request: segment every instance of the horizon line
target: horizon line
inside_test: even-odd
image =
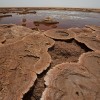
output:
[[[9,7],[6,6],[2,7],[4,6],[0,7],[1,8],[65,8],[76,9],[74,8],[79,9],[100,9],[100,8],[96,8],[92,7],[94,8],[90,7],[89,8],[85,7],[84,8],[82,7],[45,7],[39,6],[35,7],[31,6],[25,6],[27,7],[23,6],[7,6]]]

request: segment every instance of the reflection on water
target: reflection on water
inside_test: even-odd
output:
[[[0,20],[0,24],[16,24],[26,26],[32,28],[37,28],[45,30],[53,28],[62,28],[77,27],[83,27],[83,26],[88,24],[89,25],[100,25],[100,13],[93,13],[74,11],[58,11],[48,10],[50,11],[46,10],[37,10],[37,13],[35,14],[26,14],[20,15],[16,13],[12,13],[12,17],[8,17],[2,18]],[[49,17],[59,22],[59,24],[52,24],[54,25],[50,24],[51,25],[47,24],[34,24],[34,21],[38,21],[47,17],[48,17]],[[9,14],[11,14],[10,12]]]

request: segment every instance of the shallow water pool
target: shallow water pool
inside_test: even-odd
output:
[[[78,27],[82,27],[86,25],[99,25],[100,27],[100,13],[86,12],[75,11],[71,11],[55,10],[57,11],[51,10],[36,10],[37,13],[35,14],[22,14],[22,15],[15,13],[10,13],[8,14],[12,14],[12,17],[6,17],[0,18],[0,24],[14,24],[21,25],[22,23],[22,19],[25,18],[26,20],[26,26],[32,28],[36,28],[36,27],[43,30],[47,30],[53,28],[63,28]],[[59,22],[59,24],[47,25],[48,24],[44,25],[46,24],[40,24],[37,26],[35,26],[34,21],[38,21],[47,18],[45,17],[49,17]]]

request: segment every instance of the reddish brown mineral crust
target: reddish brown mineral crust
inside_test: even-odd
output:
[[[75,28],[69,28],[68,30],[68,34],[69,32],[74,34],[77,33],[81,33],[82,31],[82,29],[77,27]]]
[[[100,31],[95,31],[92,33],[96,34],[96,38],[100,40]]]
[[[66,40],[74,38],[75,33],[74,35],[74,33],[68,33],[66,28],[66,30],[64,29],[50,29],[52,30],[48,30],[44,32],[45,35],[51,38],[61,40]]]
[[[0,41],[1,43],[5,44],[14,43],[20,40],[27,35],[34,34],[36,34],[40,32],[36,32],[28,28],[22,26],[12,25],[11,27],[7,27],[3,26],[0,27],[0,38],[3,37],[2,39],[4,40]]]
[[[48,72],[45,78],[45,83],[47,87],[43,93],[41,100],[58,100],[83,100],[81,99],[88,100],[99,100],[100,98],[99,94],[100,94],[100,62],[100,52],[88,52],[88,53],[81,54],[83,55],[79,58],[79,62],[77,63],[64,63],[57,65],[52,69]]]
[[[23,97],[23,93],[24,95],[34,83],[34,80],[35,82],[37,76],[36,75],[34,71],[32,69],[31,71],[32,64],[33,64],[38,60],[33,57],[31,57],[31,59],[27,56],[27,52],[24,52],[24,44],[22,47],[21,43],[18,43],[10,45],[0,47],[0,81],[2,88],[1,86],[0,96],[0,100],[19,100]]]
[[[1,88],[0,94],[1,100],[22,100],[20,99],[24,96],[22,95],[25,94],[34,83],[34,82],[36,79],[36,73],[40,73],[48,67],[51,61],[51,57],[50,56],[47,52],[47,49],[53,45],[54,43],[55,42],[51,39],[48,39],[47,37],[40,35],[36,34],[38,35],[32,35],[28,36],[17,42],[12,44],[6,45],[2,45],[4,46],[0,47],[0,83],[2,87]],[[36,38],[37,36],[38,38],[38,39]],[[40,61],[39,59],[40,57]]]
[[[93,32],[93,30],[89,28],[85,27],[81,28],[70,28],[66,31],[71,34],[76,34],[73,36],[78,35],[82,33],[89,33]],[[74,38],[75,38],[75,37],[74,36]]]
[[[97,96],[97,92],[98,94],[100,91],[100,85],[95,77],[86,70],[88,69],[85,69],[82,65],[75,63],[65,63],[58,65],[52,69],[48,72],[46,77],[45,78],[45,82],[46,80],[45,85],[46,83],[47,87],[44,92],[42,96],[41,100],[49,100],[47,99],[52,100],[83,100],[81,99],[90,100],[95,100]]]
[[[16,24],[0,24],[0,27],[7,28],[9,28],[15,25]]]
[[[49,38],[45,36],[40,34],[35,34],[37,35],[30,35],[22,39],[24,40],[22,41],[26,41],[24,42],[28,44],[28,42],[32,44],[28,47],[33,47],[35,50],[34,54],[35,54],[40,53],[38,54],[39,56],[41,51],[42,51],[46,50],[47,52],[48,48],[52,47],[55,43],[55,41],[54,40]],[[34,50],[33,49],[33,51],[34,51]]]
[[[4,36],[0,36],[0,43],[2,43],[6,41],[6,38]]]
[[[1,26],[0,31],[0,43],[4,42],[6,39],[3,35],[3,30]]]
[[[89,52],[87,53],[85,55],[85,53],[81,55],[81,57],[79,59],[79,63],[83,65],[84,65],[85,68],[92,74],[100,81],[100,52]]]
[[[96,26],[90,25],[85,25],[86,27],[92,29],[94,31],[100,31],[100,26]]]
[[[100,36],[98,35],[93,32],[91,33],[82,33],[75,36],[75,39],[80,42],[85,44],[85,45],[91,49],[97,51],[95,50],[99,51],[100,49],[100,39],[98,37]]]
[[[39,73],[43,72],[43,70],[46,70],[49,66],[51,62],[51,57],[48,52],[45,52],[41,54],[40,58],[36,64],[34,65],[34,69],[36,73],[41,74]]]
[[[100,98],[100,75],[99,71],[100,61],[99,62],[100,55],[99,44],[100,37],[99,35],[100,31],[97,29],[94,30],[89,28],[73,28],[72,30],[68,29],[66,31],[62,29],[57,29],[56,34],[49,34],[55,37],[53,39],[58,39],[56,42],[49,38],[53,38],[51,36],[47,36],[44,31],[44,34],[38,33],[40,32],[35,32],[29,29],[29,30],[24,27],[16,26],[17,25],[13,25],[11,26],[1,26],[6,29],[3,29],[4,35],[2,35],[2,30],[0,27],[0,81],[0,100],[21,100],[24,94],[29,91],[30,87],[34,86],[34,81],[36,80],[37,76],[36,74],[40,74],[50,66],[51,61],[51,57],[48,52],[48,48],[53,49],[54,49],[53,53],[54,52],[58,55],[55,61],[55,67],[48,72],[45,78],[45,83],[47,87],[44,92],[42,97],[41,100],[67,100],[65,99],[72,100],[99,100]],[[60,60],[69,61],[67,62],[73,61],[78,59],[77,57],[81,55],[80,54],[85,52],[85,50],[82,50],[80,45],[77,45],[77,41],[82,42],[81,41],[85,44],[90,48],[96,51],[94,52],[90,52],[82,55],[79,59],[79,63],[63,63]],[[82,35],[82,39],[76,41],[72,42],[73,38],[77,38],[75,37],[81,38]],[[91,44],[91,40],[93,43],[94,47],[90,46],[89,46],[85,43],[87,42]],[[40,89],[35,90],[39,96],[37,98],[41,97],[41,92],[37,91]],[[59,40],[66,40],[68,39],[72,39],[66,43],[65,41],[57,41]],[[60,65],[56,65],[57,64],[56,60],[58,60],[60,64],[61,63]],[[68,36],[68,34],[74,35],[72,37]],[[43,86],[43,85],[41,86],[36,86],[40,88]],[[98,46],[99,47],[95,47],[95,44]],[[70,61],[70,57],[72,57],[71,60]],[[43,83],[44,80],[41,79]],[[65,58],[69,59],[65,60]],[[83,42],[84,39],[85,42]],[[92,61],[93,63],[90,62]]]

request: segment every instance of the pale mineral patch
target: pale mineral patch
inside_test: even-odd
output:
[[[74,35],[74,33],[67,32],[67,29],[50,29],[52,30],[48,30],[44,32],[45,35],[51,38],[59,40],[66,40],[74,38],[75,33]]]

